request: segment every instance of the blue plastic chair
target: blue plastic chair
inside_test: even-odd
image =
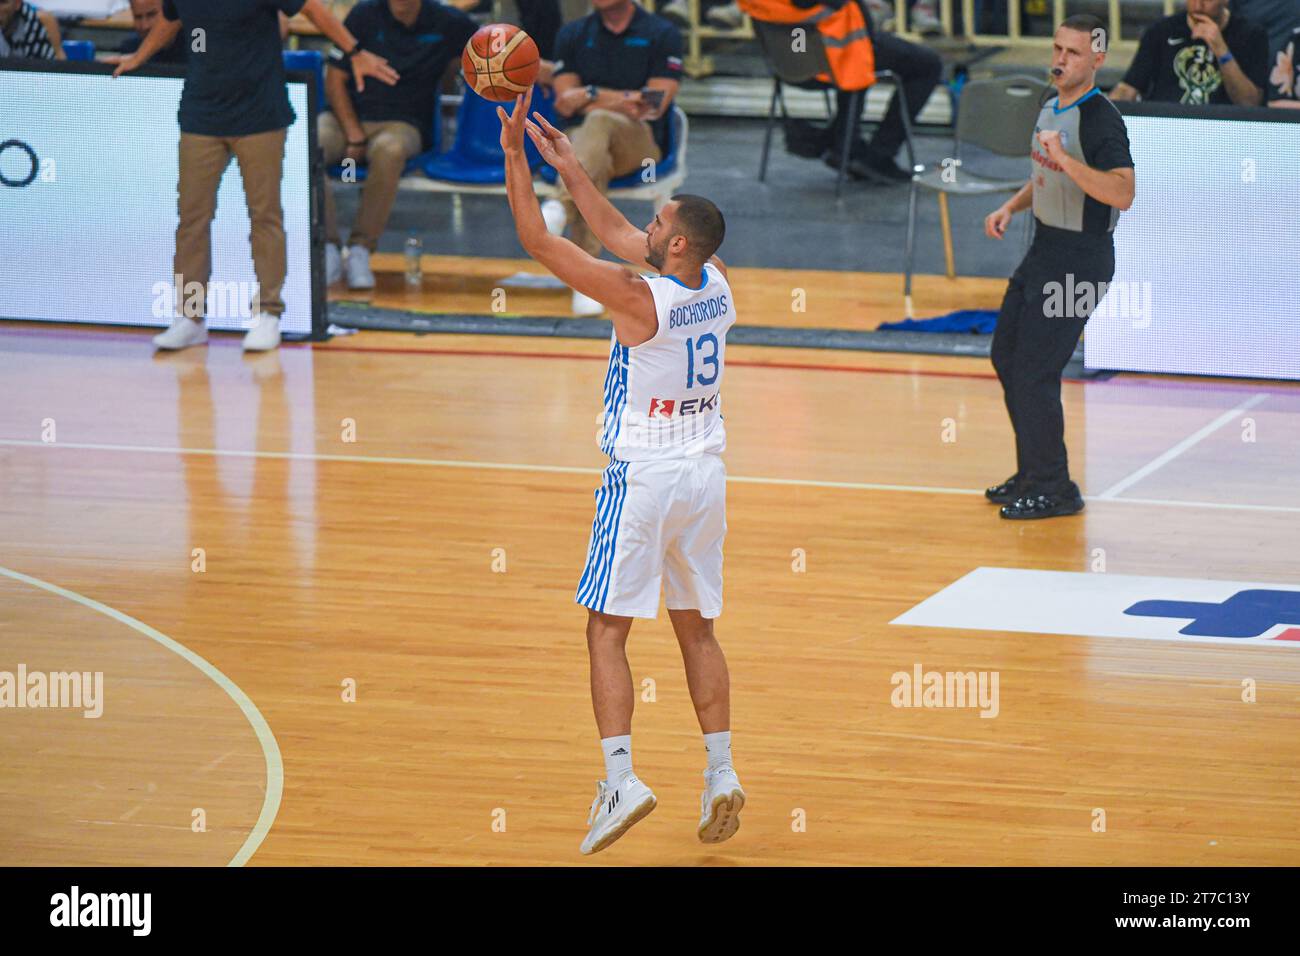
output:
[[[323,109],[325,105],[324,78],[324,56],[319,50],[286,50],[281,53],[286,71],[294,71],[309,72],[315,74],[317,82],[317,99],[318,109]]]
[[[656,176],[660,178],[668,177],[676,168],[679,160],[683,125],[685,121],[684,113],[675,104],[671,110],[666,139],[667,145],[664,156],[656,165]],[[639,169],[610,181],[609,189],[635,188],[642,185],[641,179],[642,171]],[[540,175],[547,182],[553,184],[557,181],[557,171],[547,163],[542,169]]]
[[[95,46],[93,42],[85,40],[67,40],[62,43],[63,51],[68,61],[77,62],[93,62],[95,58]]]
[[[447,152],[429,159],[422,168],[430,179],[476,186],[502,185],[505,181],[504,155],[500,145],[501,125],[496,113],[497,102],[488,101],[466,88],[457,117],[456,138]],[[555,118],[553,95],[535,85],[531,108],[553,122]],[[525,151],[530,169],[535,169],[543,163],[531,141],[525,141]]]

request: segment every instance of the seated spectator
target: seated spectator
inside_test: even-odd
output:
[[[1227,0],[1188,0],[1186,10],[1154,22],[1142,35],[1139,48],[1122,82],[1111,91],[1111,100],[1144,100],[1198,105],[1207,103],[1258,106],[1263,102],[1269,71],[1269,40],[1264,28],[1228,10]]]
[[[915,121],[942,75],[942,60],[931,50],[875,28],[865,6],[854,0],[741,0],[741,7],[757,20],[794,26],[814,24],[827,47],[830,74],[817,77],[817,82],[837,86],[837,111],[829,129],[825,131],[824,162],[838,170],[841,144],[846,123],[852,124],[849,171],[854,178],[886,182],[909,182],[913,171],[900,168],[894,159],[906,138],[899,96],[895,93],[870,143],[859,137],[857,130],[862,116],[848,115],[853,92],[865,89],[872,81],[872,72],[888,70],[900,77],[911,121]]]
[[[593,0],[594,12],[564,25],[556,38],[553,84],[557,114],[569,120],[568,136],[583,167],[599,190],[605,191],[611,179],[644,169],[645,160],[660,162],[667,146],[668,120],[682,71],[682,38],[677,28],[664,18],[650,13],[630,0]],[[601,243],[581,217],[560,183],[559,200],[549,200],[542,206],[548,229],[559,235],[571,221],[573,241],[592,255],[600,255]],[[597,315],[603,311],[601,304],[574,290],[573,310],[576,315]],[[642,93],[646,89],[659,91],[663,98],[656,105]]]
[[[124,57],[136,52],[154,24],[162,15],[163,0],[129,0],[135,34],[122,41],[118,51],[120,55],[105,57],[106,62],[120,62]],[[151,63],[160,64],[185,64],[188,53],[188,39],[183,32],[179,32],[173,42],[151,58]]]
[[[368,169],[358,214],[350,233],[346,267],[348,288],[365,289],[375,286],[369,258],[385,228],[406,163],[413,156],[432,147],[435,97],[448,63],[458,59],[477,26],[463,12],[431,0],[362,0],[347,14],[345,25],[363,48],[385,59],[401,76],[396,84],[367,83],[358,91],[347,59],[339,50],[332,51],[325,83],[329,110],[318,117],[318,136],[327,168],[348,159]],[[336,205],[330,183],[325,184],[326,282],[333,285],[342,275],[344,267]]]
[[[0,0],[0,58],[64,60],[56,21],[38,11],[24,0]]]
[[[1268,106],[1279,108],[1300,109],[1300,28],[1296,28],[1291,34],[1288,40],[1279,51],[1269,78],[1270,84]]]

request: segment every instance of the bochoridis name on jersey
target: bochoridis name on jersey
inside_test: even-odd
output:
[[[724,369],[726,334],[737,318],[728,282],[714,263],[703,266],[699,285],[692,288],[673,275],[646,276],[654,301],[659,324],[655,335],[643,344],[626,349],[624,366],[612,355],[611,374],[607,377],[606,422],[615,421],[603,431],[603,447],[617,458],[627,460],[692,456],[703,453],[721,453],[726,446],[721,414],[721,392]]]

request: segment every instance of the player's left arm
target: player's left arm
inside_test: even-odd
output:
[[[505,155],[507,197],[521,244],[530,255],[573,289],[598,301],[610,309],[617,339],[622,345],[633,347],[649,340],[657,332],[658,320],[652,293],[645,282],[619,264],[595,258],[570,241],[550,233],[546,228],[532,183],[532,177],[524,151],[524,127],[532,91],[517,99],[513,113],[508,115],[503,107],[496,108],[502,124],[501,144]]]
[[[357,40],[350,30],[325,7],[322,0],[307,0],[300,7],[301,12],[319,29],[324,36],[345,52],[350,51],[357,45]],[[392,86],[401,78],[385,59],[369,51],[361,50],[350,58],[351,67],[357,90],[364,90],[365,77],[372,77]],[[286,12],[298,12],[299,0],[277,0],[277,5],[281,5]]]

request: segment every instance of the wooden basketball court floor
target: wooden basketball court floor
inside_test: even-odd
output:
[[[153,356],[147,332],[5,324],[0,340],[0,670],[104,672],[103,716],[35,708],[0,710],[0,864],[781,864],[1295,864],[1300,862],[1300,645],[1229,645],[891,625],[894,618],[977,567],[1038,569],[1106,573],[1296,584],[1300,389],[1279,383],[1126,377],[1064,387],[1073,470],[1090,499],[1082,516],[1041,522],[1005,523],[978,493],[1011,471],[1012,442],[997,383],[982,360],[736,347],[728,350],[726,607],[717,629],[732,669],[735,758],[750,797],[737,838],[709,848],[696,841],[703,752],[667,616],[634,625],[628,653],[640,693],[634,726],[635,766],[660,797],[657,810],[613,848],[591,859],[577,854],[600,762],[589,701],[582,611],[571,600],[585,552],[601,458],[595,442],[604,342],[369,333],[247,357],[230,336],[181,354]],[[924,670],[1000,673],[1000,712],[891,707],[891,674]]]

